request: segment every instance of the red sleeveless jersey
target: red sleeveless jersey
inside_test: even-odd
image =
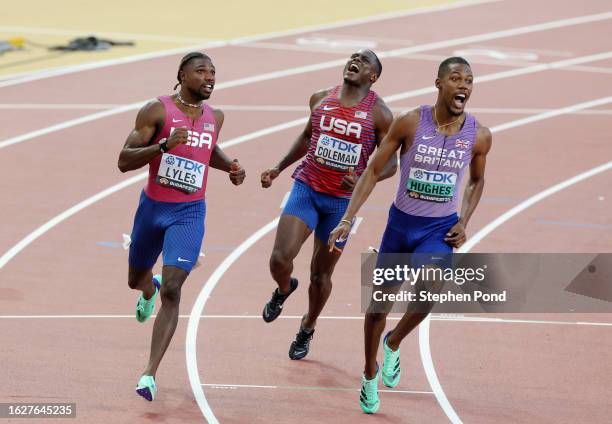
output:
[[[168,137],[175,128],[182,127],[188,127],[188,142],[177,146],[153,159],[149,164],[149,175],[144,191],[152,199],[165,202],[189,202],[204,198],[210,158],[216,143],[218,130],[215,117],[211,107],[206,104],[202,105],[202,115],[193,123],[189,117],[178,108],[171,96],[163,96],[158,98],[164,106],[165,112],[165,120],[164,127],[152,142],[152,144]]]
[[[377,98],[377,94],[371,90],[357,106],[348,108],[341,105],[338,97],[342,86],[336,86],[329,94],[313,111],[311,115],[312,134],[308,151],[305,158],[293,173],[292,177],[309,185],[313,190],[338,197],[350,198],[353,192],[341,188],[342,178],[354,170],[358,176],[363,173],[367,165],[368,159],[376,147],[375,126],[372,110]]]

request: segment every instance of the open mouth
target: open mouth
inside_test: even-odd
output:
[[[456,94],[453,98],[454,102],[456,107],[461,108],[463,108],[464,107],[467,100],[467,95],[463,93],[459,93],[461,94]]]
[[[354,62],[352,62],[349,66],[347,70],[350,72],[357,73],[360,71],[360,68],[358,64]]]
[[[214,85],[212,84],[205,84],[203,87],[206,91],[210,91],[211,92],[213,91]]]

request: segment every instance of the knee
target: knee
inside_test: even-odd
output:
[[[371,308],[369,308],[365,316],[365,322],[368,324],[376,324],[385,321],[388,314],[384,312],[375,312],[371,311]]]
[[[178,305],[180,301],[181,293],[181,283],[176,280],[170,279],[164,282],[161,287],[160,294],[161,299],[162,303],[167,304],[174,304]]]
[[[331,277],[332,276],[326,273],[312,273],[310,279],[311,285],[318,287],[327,287],[332,285]]]
[[[139,276],[129,275],[128,278],[128,285],[130,289],[141,289],[142,286],[143,288],[143,278]]]
[[[270,271],[273,273],[282,271],[290,267],[291,263],[291,259],[283,252],[279,250],[275,249],[272,253],[270,259],[269,266],[270,264]]]

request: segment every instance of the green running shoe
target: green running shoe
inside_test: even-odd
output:
[[[155,305],[155,301],[160,289],[162,280],[162,276],[158,274],[159,275],[154,275],[152,281],[155,287],[155,291],[150,299],[145,299],[142,292],[138,300],[136,308],[136,320],[142,323],[149,319],[152,314],[154,310]]]
[[[382,367],[382,380],[384,385],[390,388],[396,387],[399,382],[401,376],[400,361],[400,350],[398,347],[397,351],[393,351],[387,344],[387,339],[391,333],[390,331],[383,339],[384,361]]]
[[[138,394],[144,398],[149,401],[153,401],[157,393],[157,389],[154,377],[149,375],[143,375],[140,379],[137,386],[136,390],[137,394]]]
[[[359,402],[361,409],[367,414],[373,414],[377,412],[380,406],[380,402],[378,394],[378,383],[379,373],[377,367],[377,372],[375,377],[369,381],[362,375],[362,382],[360,395]]]

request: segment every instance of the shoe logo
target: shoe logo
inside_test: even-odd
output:
[[[323,105],[323,110],[328,111],[334,110],[339,108],[337,107],[332,107],[325,105],[324,107]]]
[[[176,119],[172,118],[172,121],[173,123],[182,122],[182,119]]]
[[[430,137],[423,135],[422,138],[423,140],[427,140],[435,138],[435,136],[428,136]]]
[[[178,261],[181,262],[191,262],[190,260],[184,259],[180,257],[178,257]]]

